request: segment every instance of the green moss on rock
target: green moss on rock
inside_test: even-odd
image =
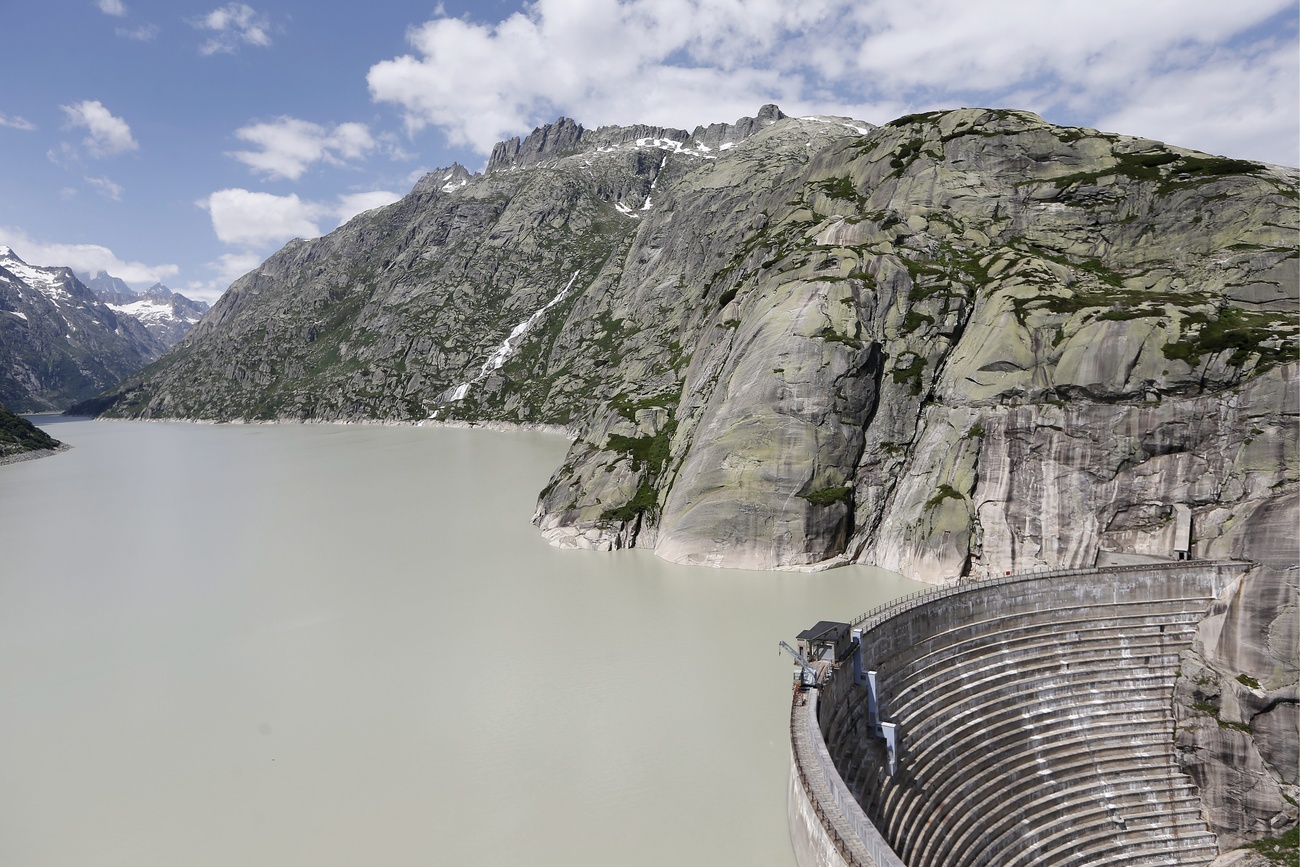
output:
[[[837,503],[849,503],[851,492],[851,487],[829,487],[805,494],[797,494],[803,499],[807,500],[810,504],[820,506],[828,506]]]

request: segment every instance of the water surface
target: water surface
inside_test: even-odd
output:
[[[642,552],[596,553],[551,549],[529,523],[537,494],[568,447],[557,435],[428,428],[331,426],[220,426],[45,420],[41,424],[73,450],[0,469],[0,861],[25,867],[292,865],[793,865],[785,822],[789,666],[776,645],[819,619],[845,619],[919,586],[886,572],[858,567],[813,575],[679,567]]]

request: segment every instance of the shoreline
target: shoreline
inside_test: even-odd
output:
[[[41,449],[25,451],[10,455],[0,456],[0,466],[4,466],[52,456],[66,451],[72,448],[71,444],[61,443],[58,447],[50,449]]]
[[[234,419],[218,421],[206,419],[176,418],[125,418],[82,416],[66,416],[72,418],[98,421],[123,422],[174,423],[206,425],[227,425],[238,426],[291,424],[314,425],[408,426],[413,427],[443,427],[459,429],[480,429],[507,432],[522,431],[561,435],[570,440],[578,438],[576,433],[562,425],[538,423],[521,423],[498,421],[473,422],[475,421],[426,419],[413,421],[381,419],[332,420],[314,419],[274,419],[260,420]]]

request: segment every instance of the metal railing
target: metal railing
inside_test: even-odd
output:
[[[959,579],[958,583],[929,590],[919,591],[883,604],[862,614],[850,621],[851,625],[867,631],[894,617],[933,601],[975,591],[1040,579],[1111,573],[1155,571],[1168,571],[1190,568],[1221,568],[1227,566],[1244,566],[1248,564],[1231,560],[1184,560],[1156,563],[1057,570],[1034,570],[986,579]]]
[[[796,692],[791,711],[791,741],[794,764],[801,786],[818,819],[840,856],[852,867],[906,867],[865,814],[857,800],[848,789],[833,763],[816,720],[817,694],[813,689],[805,693]],[[823,803],[819,791],[828,793],[837,813],[833,816]],[[800,704],[800,695],[806,698],[806,704]]]

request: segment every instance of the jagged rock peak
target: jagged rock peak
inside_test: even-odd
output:
[[[426,174],[417,182],[412,191],[414,193],[427,193],[440,190],[444,192],[450,192],[468,183],[475,175],[466,168],[458,163],[453,163],[450,167],[438,168]]]
[[[560,117],[554,122],[535,129],[522,142],[518,136],[498,143],[494,146],[487,168],[488,172],[506,168],[533,165],[551,157],[575,150],[584,131],[582,126],[570,118]]]
[[[561,117],[554,122],[537,128],[525,138],[516,137],[495,144],[487,166],[487,172],[535,165],[550,159],[575,153],[647,141],[660,144],[671,142],[684,146],[694,141],[710,149],[737,143],[786,117],[775,104],[761,106],[757,117],[742,117],[732,124],[720,123],[696,127],[693,133],[683,129],[638,124],[627,126],[608,125],[589,131],[571,118]]]
[[[125,281],[109,274],[103,269],[94,274],[84,273],[76,275],[84,284],[101,296],[105,294],[131,296],[136,294]]]
[[[737,143],[751,136],[765,128],[787,117],[776,104],[767,104],[761,107],[756,117],[752,118],[747,117],[741,118],[733,124],[719,123],[712,124],[707,127],[697,126],[691,135],[691,139],[712,149],[716,149],[728,143]]]
[[[0,266],[48,296],[74,298],[82,300],[95,300],[94,294],[77,276],[70,268],[59,266],[51,267],[32,265],[24,260],[8,246],[0,246]]]

